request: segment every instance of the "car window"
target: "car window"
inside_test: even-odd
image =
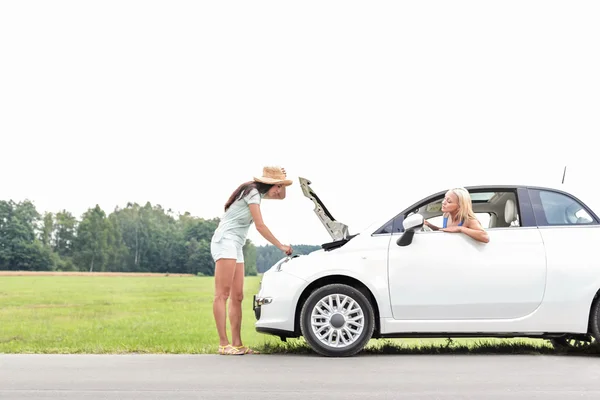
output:
[[[595,224],[594,218],[589,214],[583,205],[571,197],[564,194],[552,191],[540,190],[532,190],[535,216],[539,225],[568,225]]]
[[[377,231],[376,230],[375,234],[388,234],[392,233],[393,229],[394,220],[391,220],[382,227]]]
[[[519,208],[516,193],[511,190],[491,190],[489,191],[475,191],[470,193],[473,205],[473,209],[477,218],[485,229],[512,227],[517,227],[521,226]],[[428,221],[434,225],[441,228],[443,225],[443,218],[441,208],[444,194],[441,194],[435,198],[420,204],[403,215],[399,215],[392,221],[391,230],[392,233],[400,233],[404,231],[402,224],[404,218],[413,213],[421,214]],[[386,233],[389,232],[390,227],[386,226]]]

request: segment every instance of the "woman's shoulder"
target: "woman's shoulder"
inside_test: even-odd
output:
[[[248,204],[260,204],[262,198],[259,192],[256,188],[254,188],[249,191],[247,195],[243,197],[243,200]]]
[[[465,222],[464,225],[468,227],[477,227],[481,226],[481,224],[479,220],[476,216],[471,216],[467,217]]]

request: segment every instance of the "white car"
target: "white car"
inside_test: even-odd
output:
[[[403,209],[358,234],[350,235],[347,226],[335,220],[311,188],[308,179],[299,178],[303,193],[316,204],[315,211],[332,237],[320,250],[304,255],[284,258],[263,274],[259,291],[253,298],[256,331],[279,336],[282,340],[303,336],[315,352],[327,356],[350,356],[360,352],[371,338],[448,337],[525,337],[550,339],[555,346],[573,346],[575,342],[594,343],[600,340],[600,224],[598,216],[584,203],[570,194],[557,189],[525,186],[488,186],[466,187],[472,198],[474,211],[489,235],[489,243],[478,242],[464,234],[424,230],[424,218],[441,227],[441,202],[446,191],[436,193]]]

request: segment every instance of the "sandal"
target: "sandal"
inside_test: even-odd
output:
[[[238,349],[242,351],[244,355],[245,354],[260,354],[260,352],[244,346],[234,346],[235,349]]]
[[[218,353],[221,355],[243,355],[246,353],[235,347],[231,345],[221,346],[220,344],[219,347]]]

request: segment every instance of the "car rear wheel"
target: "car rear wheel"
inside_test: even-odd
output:
[[[598,298],[594,301],[591,312],[590,325],[590,333],[594,340],[594,344],[597,346],[600,341],[600,298]]]
[[[549,339],[555,349],[563,351],[582,350],[587,350],[595,345],[595,340],[590,336],[584,337],[566,336],[564,337]]]
[[[598,298],[593,303],[590,315],[589,328],[589,334],[573,336],[569,335],[558,338],[554,338],[550,340],[555,349],[567,351],[585,351],[593,348],[597,349],[600,342],[600,298]]]
[[[331,284],[313,291],[304,304],[301,312],[300,323],[303,336],[314,351],[325,356],[340,357],[351,356],[361,351],[372,336],[374,328],[374,314],[372,305],[366,297],[357,289],[351,286],[343,284]]]

